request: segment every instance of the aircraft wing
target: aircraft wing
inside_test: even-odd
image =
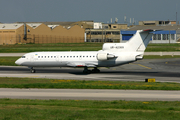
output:
[[[82,63],[74,62],[71,62],[67,63],[67,66],[72,67],[86,67],[84,66],[91,67],[97,67],[97,65],[93,63]]]

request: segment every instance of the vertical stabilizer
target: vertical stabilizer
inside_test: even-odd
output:
[[[154,30],[137,30],[136,34],[127,42],[126,41],[126,46],[127,50],[126,48],[127,51],[136,52],[144,52],[148,44],[152,37],[153,33],[150,33]]]

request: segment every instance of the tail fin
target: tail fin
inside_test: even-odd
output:
[[[127,42],[126,41],[126,46],[128,49],[127,51],[142,52],[144,52],[148,44],[152,37],[153,33],[150,33],[154,30],[150,30],[151,29],[147,30],[137,30],[136,34]]]

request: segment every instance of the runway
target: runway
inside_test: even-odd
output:
[[[65,79],[86,80],[103,80],[124,81],[143,81],[147,78],[155,78],[157,83],[158,82],[175,82],[180,83],[180,58],[176,58],[172,59],[146,59],[138,61],[133,63],[115,67],[111,68],[100,68],[101,72],[100,73],[84,74],[82,73],[83,69],[84,68],[34,68],[36,69],[36,73],[30,73],[29,69],[27,67],[19,66],[0,66],[0,77],[21,77],[36,78],[40,78],[61,79]]]
[[[0,98],[22,99],[44,99],[48,100],[50,99],[69,100],[125,100],[130,101],[128,100],[139,101],[180,101],[180,91],[167,91],[147,90],[101,90],[91,89],[93,90],[85,89],[12,89],[0,88]]]

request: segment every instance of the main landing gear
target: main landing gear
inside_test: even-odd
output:
[[[94,73],[99,73],[101,71],[98,69],[97,68],[96,66],[94,69],[90,70],[89,71],[87,66],[85,66],[83,72],[83,73],[87,74]]]
[[[30,71],[31,73],[35,73],[36,71],[36,70],[32,68],[34,67],[30,67]]]

